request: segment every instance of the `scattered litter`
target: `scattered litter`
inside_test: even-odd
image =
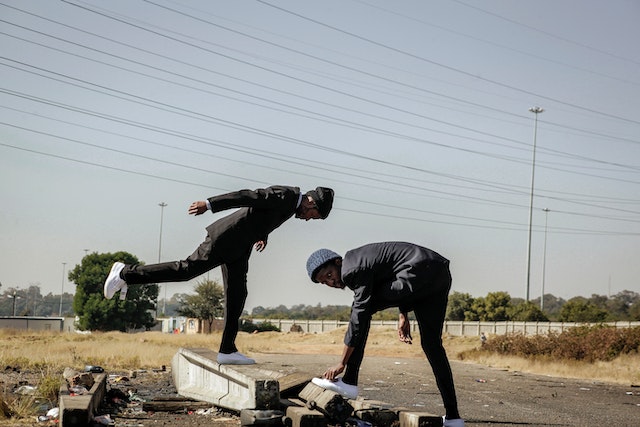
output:
[[[54,407],[56,408],[52,408],[47,412],[46,416],[51,417],[49,418],[57,419],[59,416],[59,411],[60,411],[58,407]]]
[[[36,393],[37,388],[33,386],[23,385],[19,387],[14,391],[15,394],[26,395],[32,395]]]
[[[634,393],[632,392],[626,392],[626,395],[634,395]]]
[[[45,414],[47,415],[41,415],[36,418],[40,422],[44,422],[53,420],[57,420],[59,416],[59,408],[55,407],[57,408],[52,408]]]
[[[83,386],[72,386],[68,389],[69,391],[71,396],[82,395],[87,394],[88,392],[87,388],[86,388]]]
[[[115,383],[122,382],[128,382],[131,380],[128,377],[124,376],[118,376],[113,379],[113,382],[117,382]]]
[[[103,373],[104,371],[103,367],[91,365],[87,365],[84,370],[85,372],[96,373]]]
[[[582,387],[580,387],[580,390],[585,391],[590,391],[590,388]]]
[[[106,394],[106,399],[107,401],[117,405],[126,405],[129,401],[128,395],[123,392],[124,391],[117,389],[113,388],[108,390]]]
[[[212,407],[210,408],[204,409],[200,409],[196,410],[196,414],[199,415],[214,415],[218,413],[219,412],[217,408],[216,407]]]
[[[129,390],[128,392],[129,398],[130,401],[135,402],[145,402],[146,400],[135,393],[133,390]]]
[[[101,415],[94,418],[94,422],[101,425],[114,425],[114,421],[111,418],[109,414],[104,414],[106,415]]]
[[[475,381],[481,383],[485,383],[487,382],[486,379],[478,378],[479,379],[475,379]]]

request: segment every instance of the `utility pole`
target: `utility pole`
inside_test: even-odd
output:
[[[161,207],[160,226],[159,240],[158,259],[158,263],[162,262],[161,261],[162,236],[163,226],[163,213],[164,209],[167,205],[166,203],[162,202],[158,204]],[[164,289],[163,312],[164,315],[166,311],[167,285],[168,284],[163,285]]]
[[[550,210],[544,207],[543,212],[545,212],[545,220],[544,237],[543,258],[542,281],[541,299],[540,304],[540,308],[542,312],[544,308],[544,294],[545,290],[546,270],[546,264],[547,242],[547,234],[548,214]]]
[[[531,250],[532,228],[533,202],[534,194],[535,172],[536,151],[537,139],[537,131],[538,115],[545,110],[538,106],[529,108],[529,111],[535,114],[534,131],[533,146],[532,163],[531,180],[530,197],[529,210],[528,231],[527,254],[527,263],[526,286],[526,301],[530,301],[530,287],[531,265]]]
[[[65,272],[66,262],[62,262],[63,269],[62,270],[62,282],[60,299],[59,312],[59,316],[62,317],[63,297],[64,292]]]

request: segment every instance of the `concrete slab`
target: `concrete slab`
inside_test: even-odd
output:
[[[332,421],[336,421],[340,423],[344,422],[353,412],[353,408],[348,401],[339,394],[333,391],[327,390],[312,383],[308,383],[300,393],[299,397],[306,402],[306,406],[310,409],[317,409]]]
[[[59,406],[60,414],[59,423],[60,427],[84,427],[90,425],[105,396],[106,388],[106,372],[99,374],[93,374],[94,383],[88,393],[80,395],[71,395],[66,384],[62,385],[59,391]]]
[[[397,412],[387,409],[383,409],[378,408],[374,409],[363,409],[354,411],[354,416],[359,419],[370,423],[375,426],[389,426],[396,425],[399,420],[399,416]]]
[[[277,425],[282,423],[290,427],[324,427],[328,425],[342,424],[350,417],[376,425],[398,425],[402,427],[420,427],[443,426],[441,417],[429,413],[413,411],[409,408],[398,408],[382,401],[361,399],[348,400],[336,393],[317,386],[311,382],[312,375],[299,370],[297,366],[289,363],[269,362],[250,365],[221,365],[217,363],[217,352],[202,348],[180,348],[172,360],[172,375],[179,395],[243,413],[243,425]],[[279,409],[286,414],[281,419],[276,415]]]
[[[316,410],[311,410],[306,407],[296,406],[290,406],[286,408],[285,425],[289,427],[327,427],[328,421],[322,413]]]
[[[410,412],[400,412],[399,415],[400,427],[442,427],[443,423],[442,417],[432,414],[424,412]]]
[[[307,383],[312,378],[289,367],[285,370],[271,364],[267,369],[259,364],[249,365],[222,365],[217,363],[217,352],[204,348],[180,348],[172,360],[172,375],[179,395],[211,403],[224,408],[240,411],[244,409],[267,410],[276,410],[280,408],[280,388],[282,384],[286,390],[296,389]]]

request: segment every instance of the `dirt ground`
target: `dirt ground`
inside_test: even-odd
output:
[[[473,364],[452,361],[461,415],[466,419],[466,426],[562,426],[599,427],[606,426],[627,427],[638,426],[640,418],[640,388],[582,380],[558,378],[514,372]],[[116,427],[166,427],[173,426],[200,427],[211,426],[222,427],[241,426],[238,414],[207,405],[192,410],[164,411],[143,411],[143,402],[178,397],[169,369],[137,372],[135,376],[128,372],[110,372],[107,403],[102,409]],[[360,398],[379,400],[395,405],[436,414],[443,413],[441,400],[428,364],[424,358],[367,357],[363,365],[360,377]],[[255,354],[255,358],[263,369],[274,370],[293,366],[298,370],[314,375],[319,374],[336,361],[336,356],[319,355]],[[0,375],[2,385],[5,390],[29,379],[26,373],[5,372]],[[0,420],[0,426],[38,426],[57,425],[54,421],[37,421],[33,419],[20,422]]]

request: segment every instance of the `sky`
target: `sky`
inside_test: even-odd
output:
[[[146,263],[184,259],[204,240],[206,225],[231,212],[189,216],[189,203],[227,192],[277,185],[299,186],[303,192],[321,185],[335,189],[335,205],[327,220],[305,222],[292,218],[271,234],[265,251],[251,255],[246,308],[351,303],[351,293],[310,283],[304,267],[309,254],[320,247],[342,253],[373,241],[408,241],[431,248],[451,260],[453,290],[477,297],[502,290],[517,298],[538,298],[544,292],[566,299],[576,296],[613,295],[624,290],[640,292],[640,100],[640,4],[632,0],[542,0],[534,2],[449,0],[421,1],[331,0],[322,1],[96,0],[35,1],[0,0],[0,291],[38,285],[44,294],[75,291],[66,274],[89,253],[128,251]],[[161,286],[160,297],[191,292],[198,279]],[[221,280],[219,267],[203,277]]]

